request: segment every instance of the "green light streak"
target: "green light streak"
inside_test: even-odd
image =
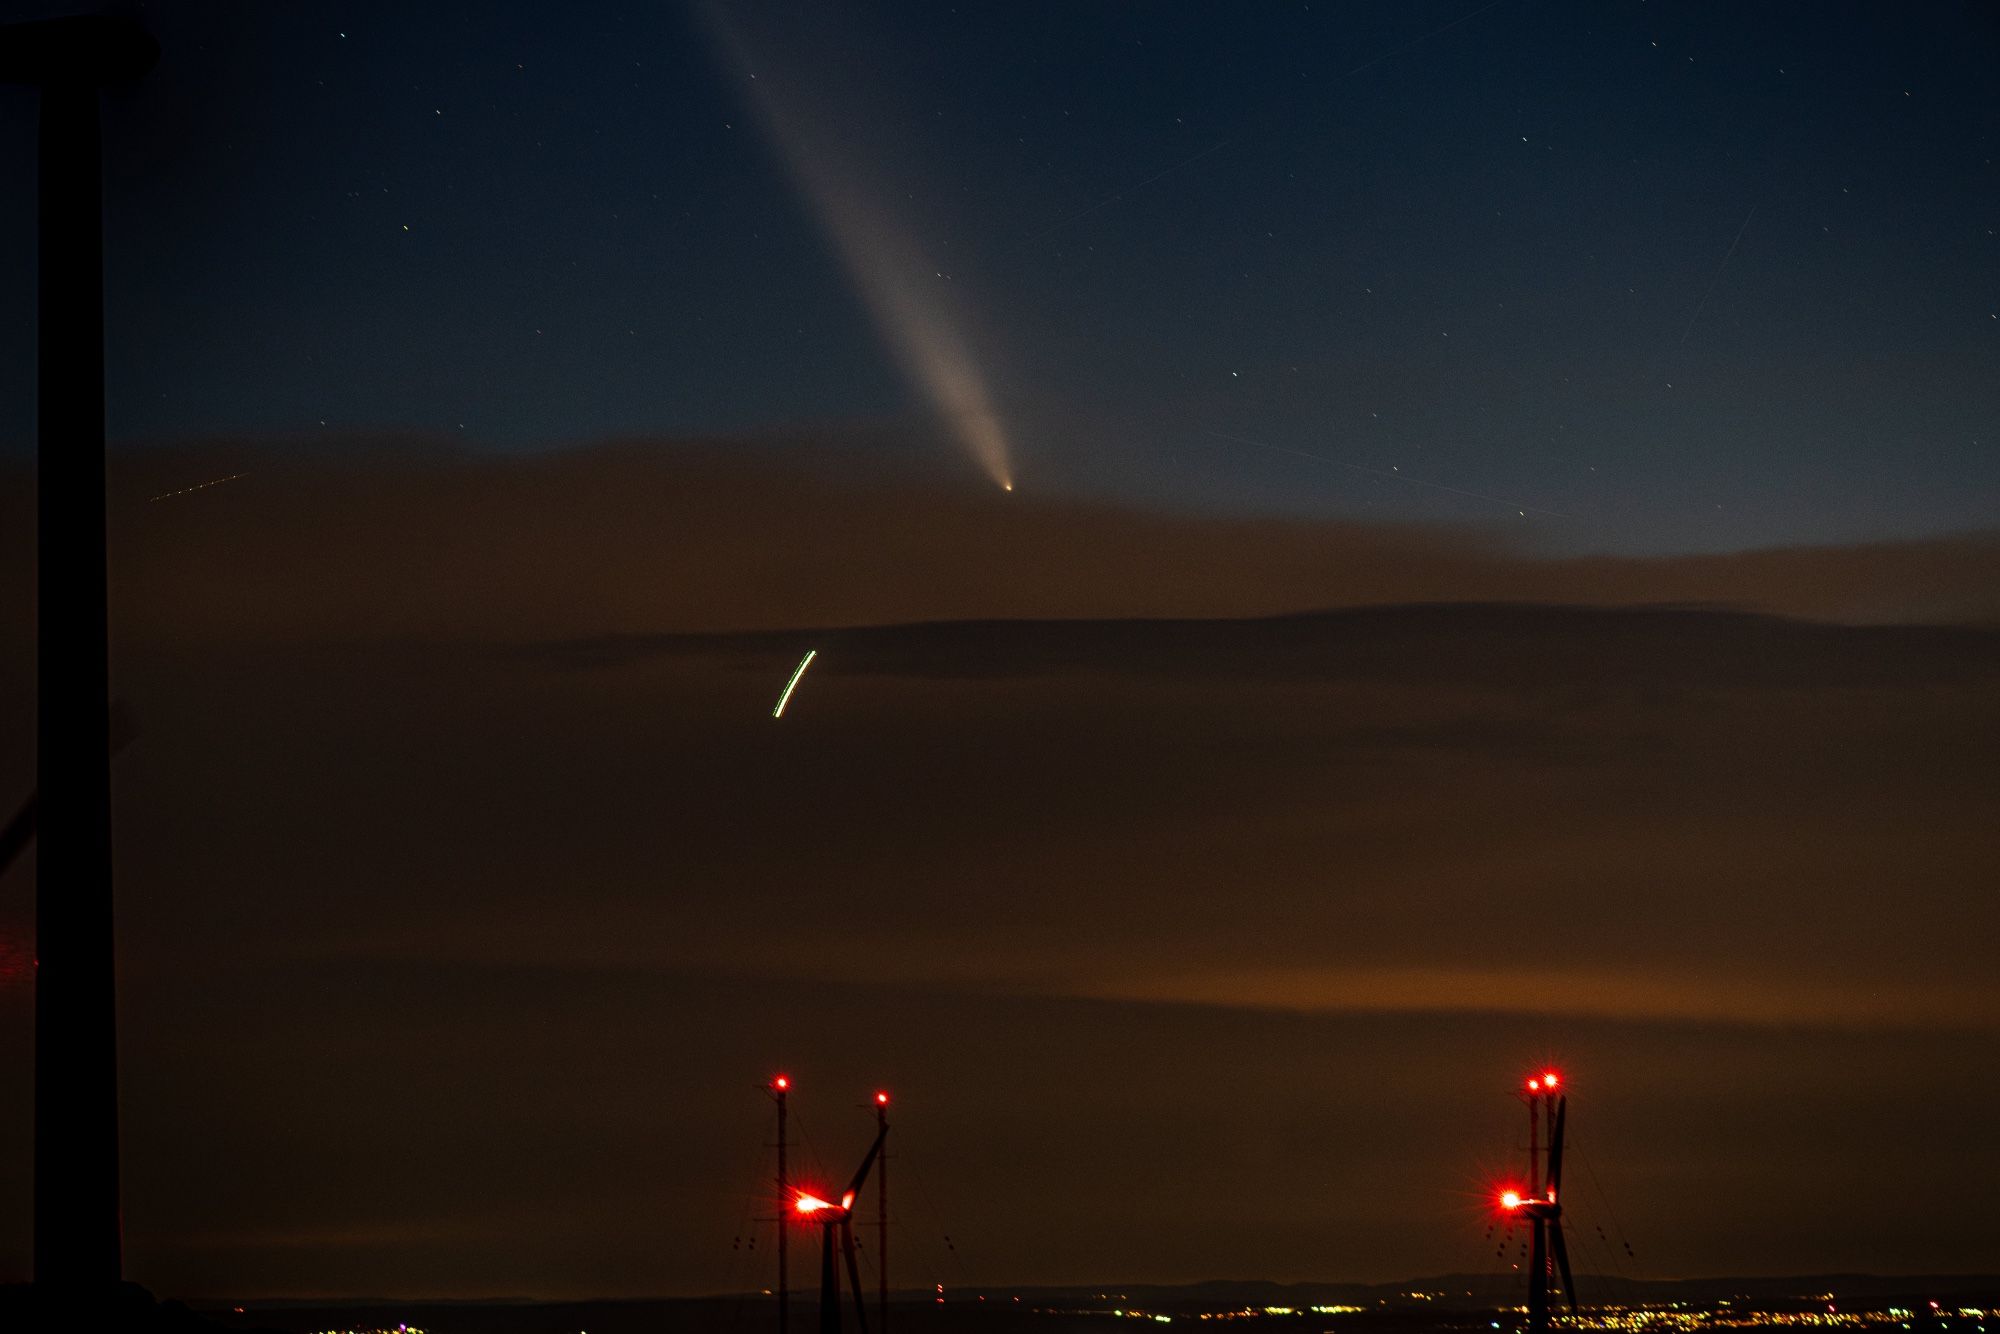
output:
[[[817,649],[807,651],[790,678],[772,712],[772,717],[776,719],[781,718],[790,699],[801,678],[816,656]]]

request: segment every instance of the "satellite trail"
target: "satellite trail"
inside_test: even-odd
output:
[[[817,649],[806,652],[788,681],[772,712],[772,717],[776,719],[781,718],[796,688],[807,669],[816,658]]]
[[[1747,228],[1754,217],[1756,206],[1752,205],[1703,295],[1692,313],[1678,345],[1684,347],[1700,315],[1719,284]]]

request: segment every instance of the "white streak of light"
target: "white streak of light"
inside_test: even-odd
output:
[[[801,678],[815,658],[817,650],[807,650],[784,689],[772,713],[774,719],[781,718],[790,699]]]
[[[1719,284],[1724,273],[1756,211],[1756,206],[1752,205],[1711,281],[1691,315],[1678,345],[1684,347],[1700,315]]]

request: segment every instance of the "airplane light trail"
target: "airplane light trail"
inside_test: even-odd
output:
[[[747,74],[746,95],[799,192],[831,239],[892,354],[982,470],[1005,492],[1013,489],[1010,444],[973,354],[945,308],[932,280],[939,276],[909,233],[851,183],[857,174],[823,138],[804,128],[816,118],[800,114],[773,89],[774,80]],[[716,43],[739,68],[751,66],[750,52],[715,4],[704,7]]]
[[[219,478],[192,486],[149,497],[149,503],[180,496],[242,478],[249,475],[246,471]]]
[[[807,669],[816,657],[817,649],[807,651],[792,674],[772,712],[772,718],[777,719],[781,718],[793,693]]]

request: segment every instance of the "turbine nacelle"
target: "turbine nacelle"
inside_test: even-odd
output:
[[[797,1213],[820,1222],[839,1222],[843,1216],[851,1211],[853,1195],[850,1191],[838,1205],[806,1192],[802,1192],[796,1197],[794,1207]]]
[[[853,1234],[854,1206],[869,1174],[880,1157],[889,1127],[886,1115],[887,1094],[877,1094],[878,1130],[869,1150],[836,1203],[802,1190],[792,1204],[798,1216],[821,1227],[821,1266],[820,1329],[823,1334],[841,1334],[839,1275],[844,1264],[854,1301],[856,1328],[866,1334],[867,1318]]]
[[[1545,1198],[1524,1195],[1519,1191],[1510,1188],[1499,1195],[1498,1203],[1502,1212],[1511,1216],[1529,1219],[1550,1220],[1560,1217],[1562,1211],[1554,1189],[1549,1190]]]

